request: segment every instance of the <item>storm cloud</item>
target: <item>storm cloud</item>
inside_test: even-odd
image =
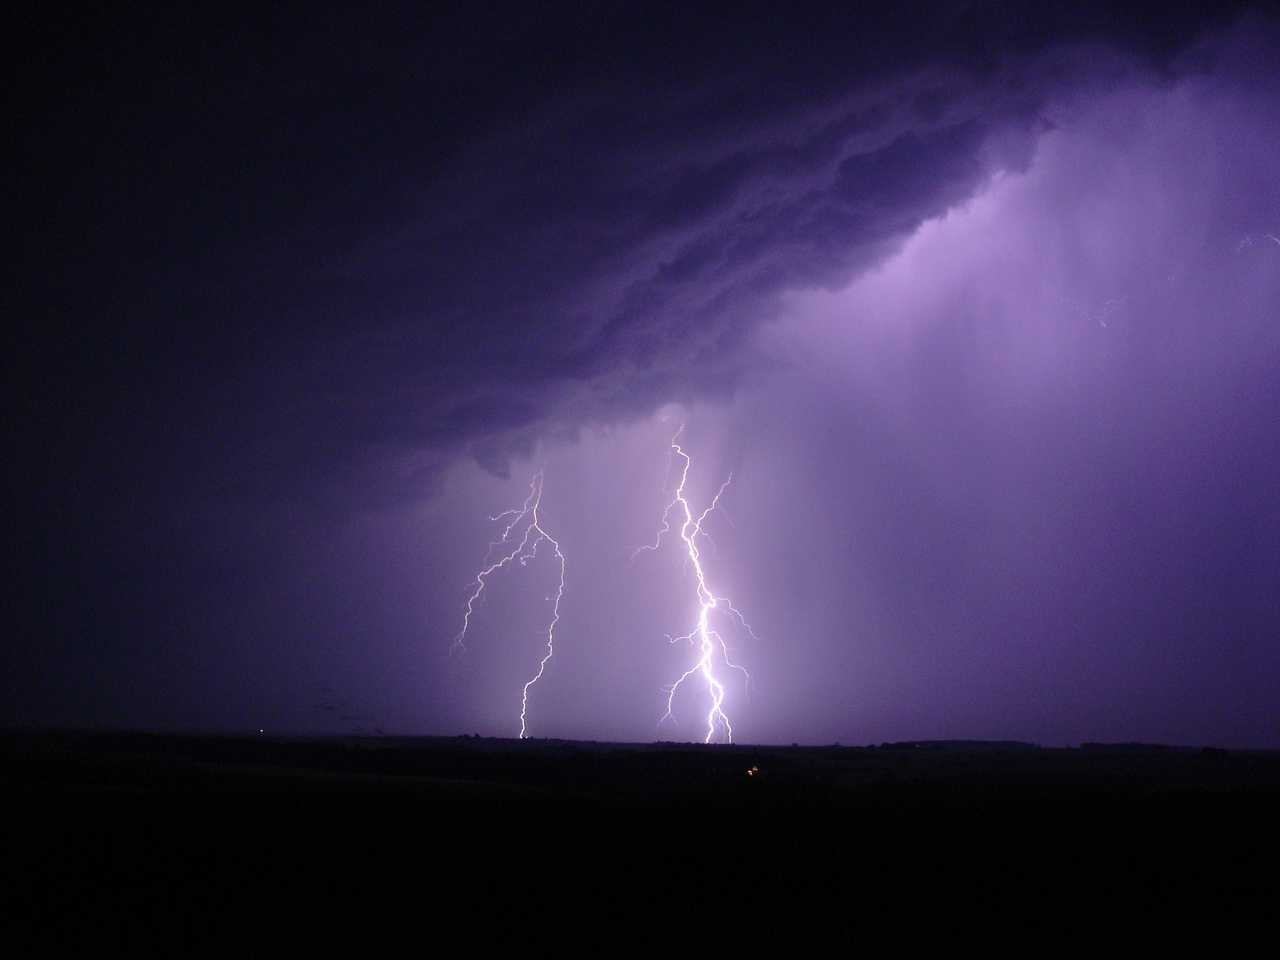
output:
[[[359,712],[402,730],[508,732],[509,690],[527,665],[493,638],[537,633],[529,605],[492,603],[489,640],[464,664],[441,662],[496,514],[521,502],[537,468],[568,553],[564,655],[547,678],[537,734],[645,739],[670,670],[646,644],[668,630],[656,608],[679,603],[678,577],[623,562],[660,520],[671,435],[683,421],[706,497],[732,472],[716,534],[718,571],[753,618],[739,651],[756,681],[739,730],[758,740],[876,740],[918,735],[1275,742],[1277,532],[1280,273],[1276,20],[1253,5],[1096,5],[908,4],[853,6],[492,5],[371,12],[342,5],[32,16],[15,31],[21,175],[11,186],[17,252],[8,266],[20,370],[10,383],[14,445],[8,660],[13,721],[302,728],[317,721],[308,690],[346,685]]]

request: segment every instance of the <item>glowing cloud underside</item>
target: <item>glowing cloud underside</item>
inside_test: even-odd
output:
[[[708,584],[702,560],[701,541],[707,538],[702,524],[715,509],[731,478],[725,480],[707,507],[697,517],[685,492],[692,460],[679,443],[679,432],[671,442],[671,454],[681,460],[680,479],[674,494],[663,515],[663,526],[655,543],[641,548],[637,553],[656,549],[675,524],[695,578],[698,613],[694,628],[682,636],[667,638],[673,643],[687,641],[693,645],[697,654],[696,660],[667,690],[666,711],[659,724],[675,723],[674,706],[677,695],[685,685],[701,683],[709,699],[704,742],[732,742],[732,726],[724,708],[727,689],[716,671],[720,668],[740,672],[748,683],[750,678],[745,669],[730,660],[728,648],[722,636],[712,625],[712,618],[718,613],[752,633],[750,627],[728,599],[713,593]]]
[[[500,539],[491,543],[467,601],[462,628],[453,641],[450,655],[463,653],[472,618],[492,577],[516,561],[523,567],[537,557],[538,547],[545,543],[552,549],[560,570],[554,595],[548,598],[553,604],[546,634],[545,651],[534,675],[523,685],[520,714],[520,738],[526,738],[529,691],[544,674],[554,652],[556,627],[560,619],[560,604],[565,590],[565,559],[558,542],[546,532],[539,515],[544,475],[540,470],[531,481],[529,494],[520,508],[510,510],[491,518],[496,522],[507,521]]]

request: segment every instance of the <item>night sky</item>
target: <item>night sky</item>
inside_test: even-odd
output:
[[[0,724],[162,730],[519,735],[522,691],[544,657],[563,565],[554,654],[527,696],[527,735],[595,740],[703,740],[712,691],[699,671],[668,693],[699,656],[697,574],[751,626],[713,609],[711,662],[735,742],[864,744],[926,737],[1280,748],[1280,17],[1265,3],[1101,3],[698,4],[586,3],[101,5],[5,14],[10,173],[6,183],[5,539]],[[518,509],[539,489],[537,551],[476,580]],[[695,564],[669,507],[682,479],[698,534]]]

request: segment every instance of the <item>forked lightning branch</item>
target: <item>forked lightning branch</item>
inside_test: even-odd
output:
[[[679,442],[681,429],[670,442],[670,454],[680,479],[664,511],[661,528],[654,542],[638,549],[632,558],[646,552],[656,552],[665,538],[676,537],[687,567],[692,571],[695,614],[691,628],[681,636],[667,637],[672,644],[687,643],[693,648],[691,663],[673,682],[664,687],[665,709],[658,726],[676,725],[677,700],[701,697],[706,709],[703,742],[733,742],[733,728],[725,706],[730,678],[740,679],[744,688],[751,680],[745,669],[731,659],[729,648],[719,629],[730,626],[754,637],[749,625],[728,599],[712,590],[704,564],[704,546],[708,541],[703,525],[716,508],[731,478],[726,479],[704,510],[695,509],[686,490],[693,460]],[[564,597],[566,560],[559,543],[548,534],[540,514],[545,473],[540,470],[532,479],[528,495],[522,505],[490,519],[506,524],[499,539],[491,544],[467,598],[461,631],[454,638],[450,655],[463,653],[477,608],[492,580],[514,565],[524,566],[537,558],[540,549],[552,553],[559,574],[548,619],[544,652],[534,671],[521,690],[518,735],[527,737],[530,691],[542,679],[555,652],[555,631],[561,617],[561,602]]]

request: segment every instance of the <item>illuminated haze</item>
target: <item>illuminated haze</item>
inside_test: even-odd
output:
[[[528,735],[604,740],[703,739],[707,709],[691,692],[662,726],[670,685],[690,667],[697,595],[678,537],[651,551],[682,467],[669,448],[679,426],[695,510],[732,478],[705,524],[708,588],[732,598],[752,629],[721,631],[729,655],[751,675],[723,674],[735,741],[872,743],[923,737],[1280,746],[1280,106],[1280,30],[1264,8],[1138,5],[1121,17],[1087,5],[1044,17],[997,5],[890,5],[878,14],[621,5],[484,8],[485,17],[404,9],[375,16],[338,7],[131,15],[127,22],[33,20],[18,31],[23,177],[10,186],[19,236],[8,270],[22,372],[9,383],[12,442],[2,720],[8,723],[187,729],[519,735],[523,689],[541,665],[560,568],[543,554],[494,578],[469,621],[465,654],[450,656],[489,546],[542,470],[538,521],[565,558],[554,655],[527,695]]]

